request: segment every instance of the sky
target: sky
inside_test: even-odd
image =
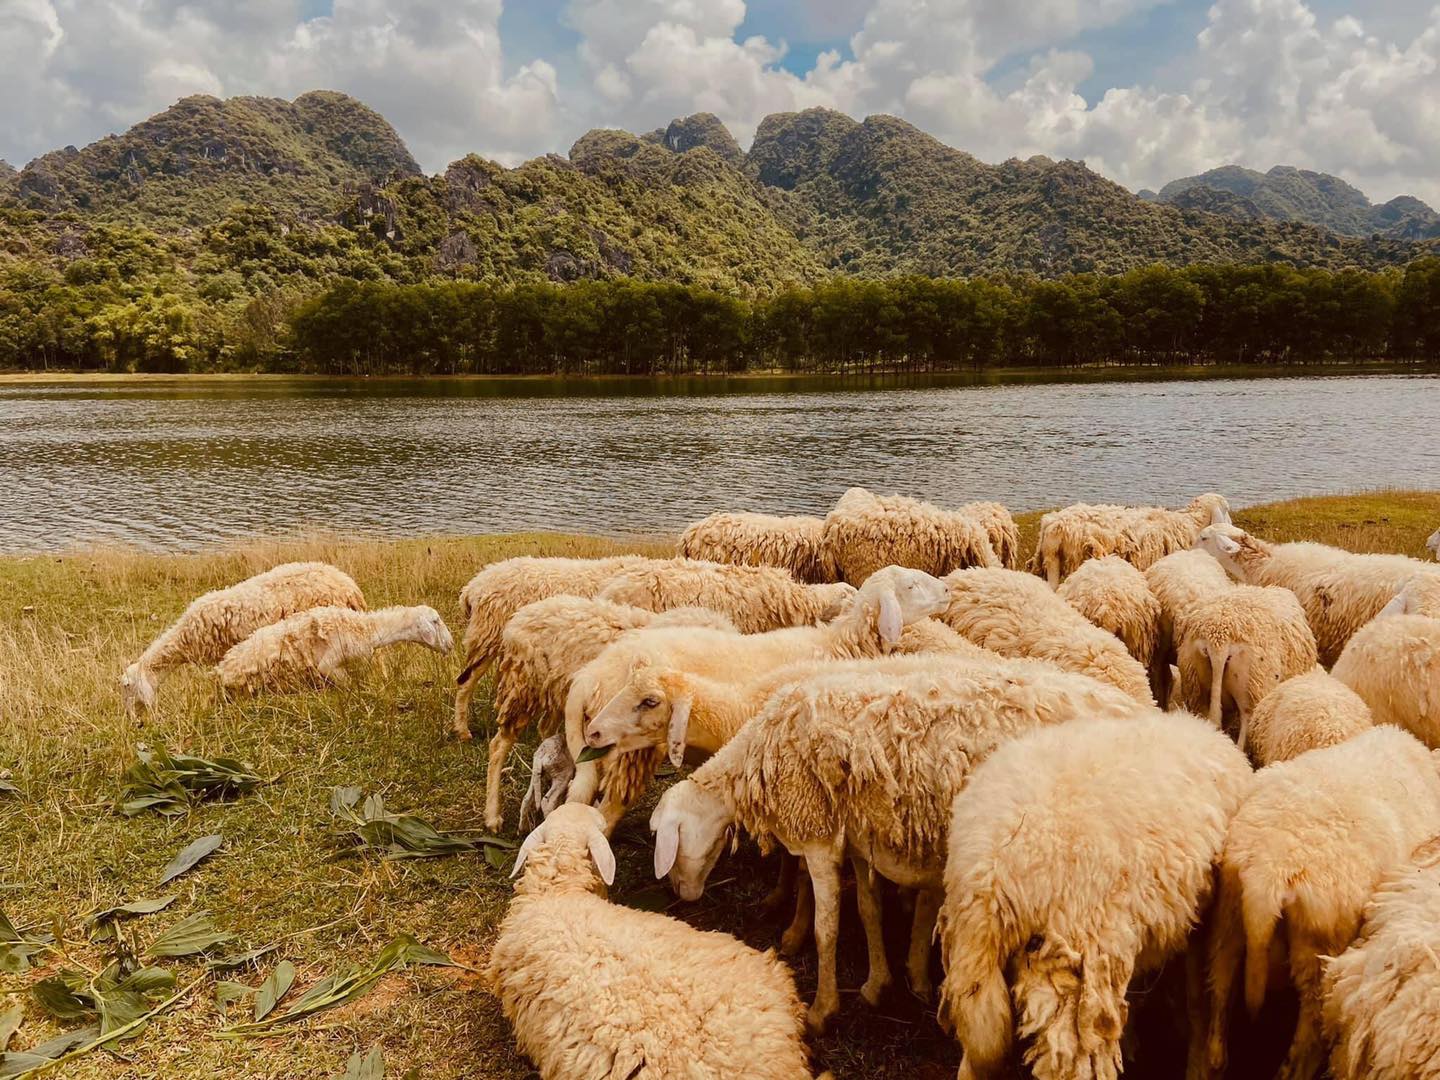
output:
[[[0,157],[18,166],[42,152],[120,131],[188,94],[295,96],[314,87],[347,91],[383,113],[431,173],[470,151],[510,164],[567,147],[592,126],[647,131],[695,111],[714,112],[746,147],[766,114],[823,105],[857,116],[891,113],[988,162],[1036,154],[1076,159],[1134,190],[1231,162],[1262,169],[1281,163],[1337,173],[1378,201],[1409,193],[1440,207],[1440,5],[1423,0],[748,0],[0,0]]]

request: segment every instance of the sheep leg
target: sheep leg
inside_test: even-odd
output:
[[[1206,970],[1206,951],[1207,939],[1202,929],[1192,933],[1186,952],[1186,996],[1185,1000],[1188,1038],[1186,1065],[1187,1080],[1207,1080],[1209,1073],[1206,1057],[1207,1035]]]
[[[1241,905],[1242,890],[1237,871],[1228,865],[1221,865],[1217,874],[1219,885],[1207,935],[1207,948],[1209,971],[1209,1004],[1207,1029],[1209,1075],[1218,1076],[1225,1072],[1227,1052],[1226,1038],[1229,1009],[1235,980],[1243,958],[1245,942]]]
[[[780,864],[780,874],[775,886],[762,902],[762,909],[767,912],[776,912],[791,896],[795,894],[798,860],[787,851],[782,850],[779,854]]]
[[[919,997],[927,1001],[933,996],[933,985],[930,974],[930,960],[936,920],[943,896],[941,890],[919,889],[916,895],[907,965],[907,976],[911,990]]]
[[[485,797],[485,826],[493,832],[501,827],[503,816],[501,808],[501,794],[502,778],[505,762],[516,741],[516,735],[502,725],[496,731],[489,744]]]
[[[867,943],[869,969],[867,978],[860,991],[862,999],[872,1007],[877,1006],[884,991],[892,982],[883,938],[882,903],[879,885],[868,862],[858,855],[852,855],[851,860],[856,877],[857,904]]]
[[[1320,1025],[1320,955],[1312,942],[1303,939],[1297,940],[1293,934],[1290,941],[1291,961],[1291,978],[1297,992],[1300,1007],[1294,1038],[1282,1068],[1277,1074],[1276,1080],[1312,1080],[1324,1062],[1325,1048]]]
[[[828,1021],[839,1009],[836,968],[836,949],[839,919],[840,875],[843,844],[830,844],[807,849],[805,857],[814,894],[815,911],[814,924],[818,961],[817,996],[807,1012],[807,1026],[814,1035],[822,1033]]]
[[[467,673],[459,683],[455,698],[455,709],[452,729],[458,741],[467,742],[472,739],[469,721],[470,705],[480,678],[480,672],[476,670]]]
[[[592,760],[577,764],[574,777],[570,784],[566,802],[579,802],[587,805],[592,804],[600,786],[599,761]]]
[[[791,922],[782,935],[779,948],[782,956],[796,956],[806,943],[813,923],[813,890],[809,872],[797,873],[806,869],[804,858],[794,859],[797,870],[795,894],[796,898],[794,914]]]

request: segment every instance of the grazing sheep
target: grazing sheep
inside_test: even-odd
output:
[[[1162,557],[1192,545],[1198,532],[1205,526],[1230,520],[1228,502],[1219,494],[1207,493],[1196,498],[1183,509],[1174,511],[1157,507],[1133,507],[1109,504],[1076,504],[1042,515],[1036,547],[1028,570],[1046,579],[1053,590],[1084,561],[1108,555],[1120,556],[1143,572]]]
[[[606,900],[606,887],[614,881],[615,863],[599,813],[589,806],[562,805],[524,840],[513,873],[522,875],[488,959],[484,974],[514,1029],[519,1046],[546,1080],[654,1077],[744,1077],[759,1080],[809,1080],[811,1074],[803,1038],[802,1009],[788,968],[772,953],[758,953],[725,933],[699,931],[665,915],[613,905]]]
[[[1343,683],[1317,666],[1308,672],[1289,678],[1260,700],[1249,717],[1249,751],[1258,766],[1290,760],[1307,751],[1341,743],[1373,726],[1371,711],[1357,694]]]
[[[1178,662],[1178,641],[1175,628],[1181,613],[1194,604],[1229,590],[1233,585],[1227,573],[1213,557],[1203,551],[1189,549],[1171,553],[1155,563],[1144,572],[1147,585],[1161,607],[1154,661],[1151,668],[1152,689],[1161,707],[1168,707],[1171,701],[1173,682],[1171,667]]]
[[[1426,539],[1426,546],[1432,553],[1437,560],[1440,560],[1440,529],[1438,529]]]
[[[995,519],[987,513],[983,521],[959,511],[948,511],[905,496],[879,496],[861,487],[847,490],[824,520],[824,543],[845,581],[858,585],[884,566],[897,565],[923,570],[936,576],[967,566],[1000,566],[1000,561],[987,531]]]
[[[1328,669],[1334,665],[1350,636],[1382,610],[1416,574],[1440,574],[1434,566],[1401,555],[1357,554],[1315,543],[1270,544],[1231,525],[1215,525],[1202,530],[1195,544],[1215,556],[1235,579],[1251,585],[1276,585],[1288,588],[1299,598],[1316,638],[1320,663]]]
[[[775,516],[744,512],[718,512],[689,525],[681,535],[677,551],[678,555],[691,559],[735,564],[771,566],[785,569],[800,581],[815,584],[838,581],[839,571],[823,544],[824,519],[810,516]]]
[[[1019,565],[1019,555],[1020,541],[1018,528],[1010,511],[1003,504],[993,501],[972,501],[959,506],[953,512],[971,518],[984,529],[1001,566],[1007,569],[1017,569]]]
[[[363,594],[352,578],[333,566],[318,562],[282,564],[229,587],[206,593],[191,602],[177,620],[151,643],[121,677],[122,699],[126,712],[132,716],[141,708],[153,708],[156,690],[165,673],[186,664],[215,664],[232,648],[260,628],[315,606],[337,606],[363,612],[366,606]]]
[[[1105,556],[1086,561],[1060,585],[1057,594],[1094,625],[1115,635],[1137,661],[1150,670],[1156,653],[1161,615],[1160,603],[1150,591],[1144,574],[1118,556]]]
[[[1186,950],[1191,930],[1206,914],[1228,821],[1239,805],[1251,776],[1248,764],[1232,742],[1195,717],[1151,713],[1148,719],[1084,719],[1034,731],[998,749],[973,775],[953,804],[938,931],[946,969],[941,1004],[965,1053],[958,1074],[961,1079],[1007,1076],[1017,1041],[1024,1043],[1024,1061],[1038,1080],[1117,1077],[1121,1069],[1120,1039],[1127,1020],[1126,990],[1134,979]],[[1197,994],[1190,1012],[1204,1011]],[[1192,1035],[1192,1054],[1198,1059],[1200,1047]]]
[[[532,824],[542,820],[561,804],[575,772],[575,764],[569,753],[562,732],[543,740],[537,747],[532,759],[531,781],[522,800],[519,827],[522,832],[528,831]]]
[[[1147,671],[1114,636],[1094,625],[1032,575],[1010,570],[977,568],[953,572],[943,579],[950,590],[950,603],[939,618],[974,644],[1009,657],[1041,659],[1069,671],[1085,674],[1113,685],[1145,704],[1154,704]]]
[[[563,720],[566,697],[573,675],[625,632],[645,626],[705,626],[734,634],[735,626],[721,614],[701,608],[682,608],[660,613],[599,599],[562,595],[541,600],[521,608],[504,626],[495,672],[496,730],[489,743],[485,799],[485,827],[497,831],[502,825],[501,776],[506,760],[520,735],[534,719],[543,735],[554,734]]]
[[[1440,619],[1408,614],[1382,614],[1360,629],[1349,641],[1333,669],[1333,675],[1363,699],[1377,724],[1392,724],[1408,730],[1432,749],[1440,749]]]
[[[510,558],[485,567],[462,588],[459,600],[466,627],[463,637],[465,666],[458,677],[453,730],[459,740],[470,741],[469,705],[478,683],[497,656],[506,622],[523,606],[555,595],[593,596],[620,570],[652,561],[639,556],[619,556],[597,559],[525,557]]]
[[[1266,995],[1272,943],[1282,927],[1291,980],[1300,998],[1299,1020],[1281,1075],[1286,1080],[1310,1080],[1325,1056],[1320,1027],[1321,958],[1342,952],[1356,935],[1364,906],[1383,875],[1408,857],[1415,847],[1440,829],[1440,764],[1416,738],[1397,728],[1381,724],[1338,745],[1313,750],[1260,771],[1229,827],[1219,879],[1219,893],[1210,944],[1210,1006],[1209,1064],[1217,1073],[1225,1067],[1225,1023],[1232,988],[1243,956],[1246,1004],[1252,1016],[1258,1013]]]
[[[1198,714],[1207,714],[1215,725],[1221,728],[1228,703],[1238,722],[1237,744],[1245,751],[1250,716],[1255,706],[1284,680],[1314,669],[1317,660],[1316,643],[1304,613],[1294,594],[1285,588],[1236,585],[1226,591],[1186,608],[1176,624],[1182,707]]]
[[[1338,1080],[1440,1080],[1440,838],[1434,838],[1415,851],[1410,860],[1387,875],[1366,906],[1358,936],[1346,951],[1328,963],[1323,980],[1323,1022],[1327,1037],[1333,1044],[1330,1073]]]
[[[324,681],[343,686],[349,683],[347,665],[368,659],[379,649],[406,642],[417,643],[446,656],[454,647],[453,638],[438,612],[426,605],[362,611],[339,607],[320,607],[303,611],[260,629],[229,650],[215,667],[221,686],[225,691],[252,694],[264,688],[292,687]]]
[[[855,865],[861,912],[869,946],[870,971],[861,996],[873,1005],[890,979],[880,927],[880,902],[870,872],[919,891],[907,968],[913,989],[927,995],[930,929],[941,878],[951,801],[976,765],[1002,743],[1033,728],[1096,715],[1130,718],[1152,715],[1154,710],[1101,683],[1034,662],[940,656],[895,657],[831,665],[827,670],[809,672],[774,691],[760,710],[715,756],[663,795],[650,821],[656,836],[656,874],[668,875],[681,898],[698,898],[734,821],[764,844],[774,838],[790,853],[805,858],[815,897],[814,929],[820,960],[819,987],[808,1018],[817,1031],[838,1009],[835,958],[840,868],[847,855]]]

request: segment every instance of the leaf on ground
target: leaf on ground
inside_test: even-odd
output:
[[[335,789],[330,806],[338,816],[356,824],[350,834],[363,847],[382,850],[386,860],[437,857],[474,851],[482,842],[439,831],[427,821],[413,815],[391,813],[385,808],[383,799],[378,793],[367,797],[357,814],[354,807],[359,800],[359,788]]]
[[[2,910],[0,910],[0,973],[11,974],[22,974],[28,970],[34,957],[51,949],[55,940],[53,935],[46,933],[22,932],[16,929]]]
[[[256,988],[238,982],[227,980],[219,980],[215,986],[216,1002],[222,1017],[226,1015],[230,1006],[257,992]]]
[[[152,966],[141,968],[125,976],[116,985],[119,990],[150,994],[172,991],[176,983],[176,974],[166,969]]]
[[[600,747],[586,746],[576,758],[576,764],[584,763],[602,758],[609,754],[613,747],[609,746]]]
[[[84,921],[87,926],[93,927],[106,922],[117,921],[128,916],[143,916],[153,914],[163,910],[176,900],[178,895],[172,894],[162,897],[135,901],[96,911],[85,917]]]
[[[116,808],[128,817],[152,809],[169,816],[185,813],[193,801],[243,794],[266,782],[250,764],[224,756],[213,760],[191,755],[173,755],[162,748],[155,750],[137,749],[138,761],[124,773],[122,792]]]
[[[293,984],[296,973],[295,965],[288,961],[281,961],[264,981],[258,990],[254,1004],[254,1020],[258,1022],[264,1019],[284,997]]]
[[[496,846],[490,845],[484,845],[484,856],[488,864],[495,869],[508,874],[512,867],[513,863],[512,857],[504,850]]]
[[[338,1080],[382,1080],[385,1069],[382,1048],[377,1044],[366,1054],[355,1053],[349,1058],[345,1071]]]
[[[70,982],[62,974],[38,981],[31,988],[32,997],[47,1013],[58,1019],[76,1019],[88,1016],[95,1011],[87,998],[78,995]]]
[[[204,952],[218,944],[232,939],[234,935],[217,930],[208,912],[202,911],[188,916],[172,926],[153,942],[145,952],[148,957],[182,957]]]
[[[333,788],[331,796],[330,805],[331,813],[335,816],[351,820],[360,820],[355,808],[359,802],[362,795],[362,789],[357,786],[342,786]]]
[[[4,1053],[12,1037],[19,1028],[24,1015],[24,1005],[16,1004],[9,1009],[0,1014],[0,1056]]]
[[[217,958],[209,961],[208,965],[210,969],[219,971],[235,969],[250,964],[278,948],[278,943],[273,943],[262,947],[224,957]]]
[[[222,834],[213,834],[193,841],[180,851],[165,868],[158,884],[163,885],[189,871],[201,861],[216,851],[223,842]]]
[[[91,1025],[66,1032],[24,1051],[16,1051],[0,1054],[0,1079],[17,1077],[48,1063],[68,1052],[100,1036],[99,1025]]]

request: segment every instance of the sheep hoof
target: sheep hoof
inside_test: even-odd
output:
[[[838,1009],[835,1005],[822,1006],[818,1000],[807,1010],[806,1023],[807,1030],[811,1036],[817,1037],[823,1034],[828,1022]]]
[[[487,813],[484,819],[486,829],[497,835],[503,824],[503,814],[491,814]]]
[[[876,978],[872,976],[865,981],[860,990],[860,996],[865,1003],[872,1007],[878,1007],[884,993],[891,984],[890,978]]]
[[[909,981],[911,992],[923,1002],[929,1003],[933,999],[934,989],[933,984],[929,978],[919,979],[912,977]]]
[[[472,742],[473,736],[468,724],[461,726],[457,725],[452,729],[457,740],[461,742]]]
[[[798,931],[788,930],[782,935],[779,948],[780,954],[787,957],[797,955],[803,948],[807,939],[806,928],[802,927]]]

